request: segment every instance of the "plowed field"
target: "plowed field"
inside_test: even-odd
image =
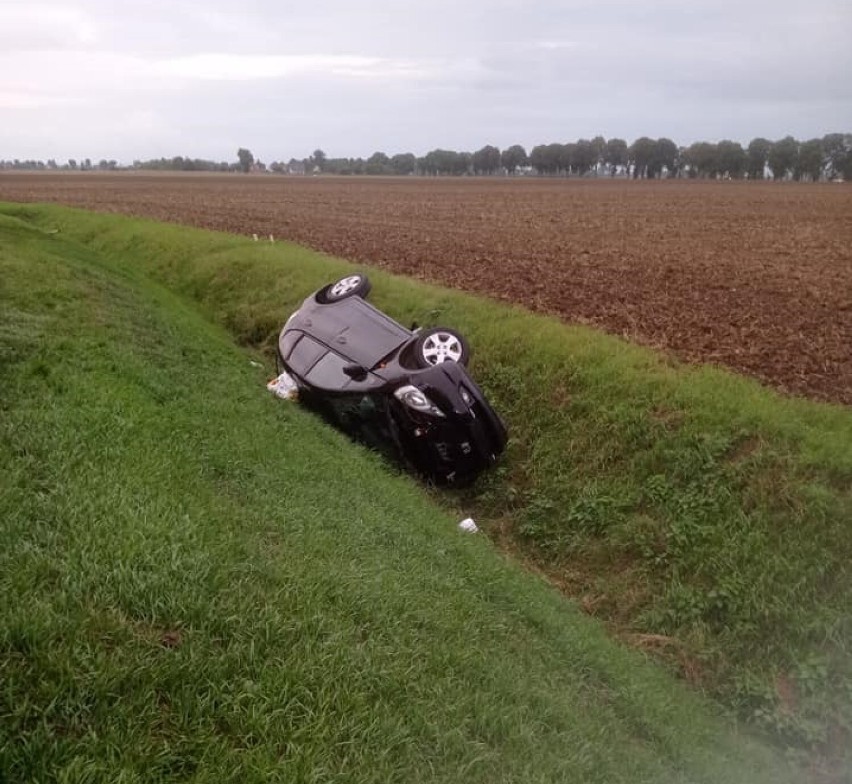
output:
[[[338,255],[451,286],[476,291],[608,331],[668,351],[685,360],[723,364],[789,392],[852,405],[852,186],[756,183],[634,182],[601,180],[296,178],[228,175],[55,174],[37,175],[2,173],[0,177],[0,201],[54,201],[96,210],[143,216],[234,232],[289,239]]]

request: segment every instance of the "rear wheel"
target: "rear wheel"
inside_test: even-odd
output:
[[[333,303],[354,296],[358,296],[365,298],[371,289],[371,285],[368,279],[365,275],[355,274],[343,278],[327,286],[320,291],[317,297],[318,301],[322,303]]]
[[[437,327],[422,331],[416,341],[414,347],[415,358],[419,366],[424,368],[439,364],[446,361],[454,361],[466,366],[470,356],[470,349],[468,343],[462,335],[454,330],[446,328]]]

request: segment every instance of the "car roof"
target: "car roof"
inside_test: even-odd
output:
[[[326,345],[337,353],[353,362],[368,368],[372,368],[399,348],[412,337],[412,333],[358,296],[352,296],[334,303],[317,305],[292,324],[292,328],[300,330]]]

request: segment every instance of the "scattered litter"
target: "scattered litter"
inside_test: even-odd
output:
[[[250,365],[251,365],[258,368],[263,367],[262,363],[253,360],[249,360]]]
[[[472,518],[466,518],[459,523],[458,526],[460,530],[471,533],[475,533],[479,530],[478,527]]]
[[[255,233],[252,234],[253,241],[257,242],[258,240],[259,239],[257,234]]]
[[[274,243],[275,242],[274,237],[271,233],[269,236],[269,241],[270,243]]]
[[[287,372],[282,372],[279,376],[267,383],[267,389],[281,399],[297,399],[298,388],[294,379]]]

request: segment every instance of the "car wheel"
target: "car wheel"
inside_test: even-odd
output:
[[[358,296],[365,298],[371,289],[371,285],[368,279],[365,275],[355,274],[342,278],[335,282],[330,284],[319,292],[318,299],[321,303],[333,303],[354,296]]]
[[[446,361],[454,361],[466,366],[470,356],[469,345],[463,336],[454,330],[440,327],[425,330],[419,334],[414,346],[415,357],[418,364],[424,368],[439,364]]]

